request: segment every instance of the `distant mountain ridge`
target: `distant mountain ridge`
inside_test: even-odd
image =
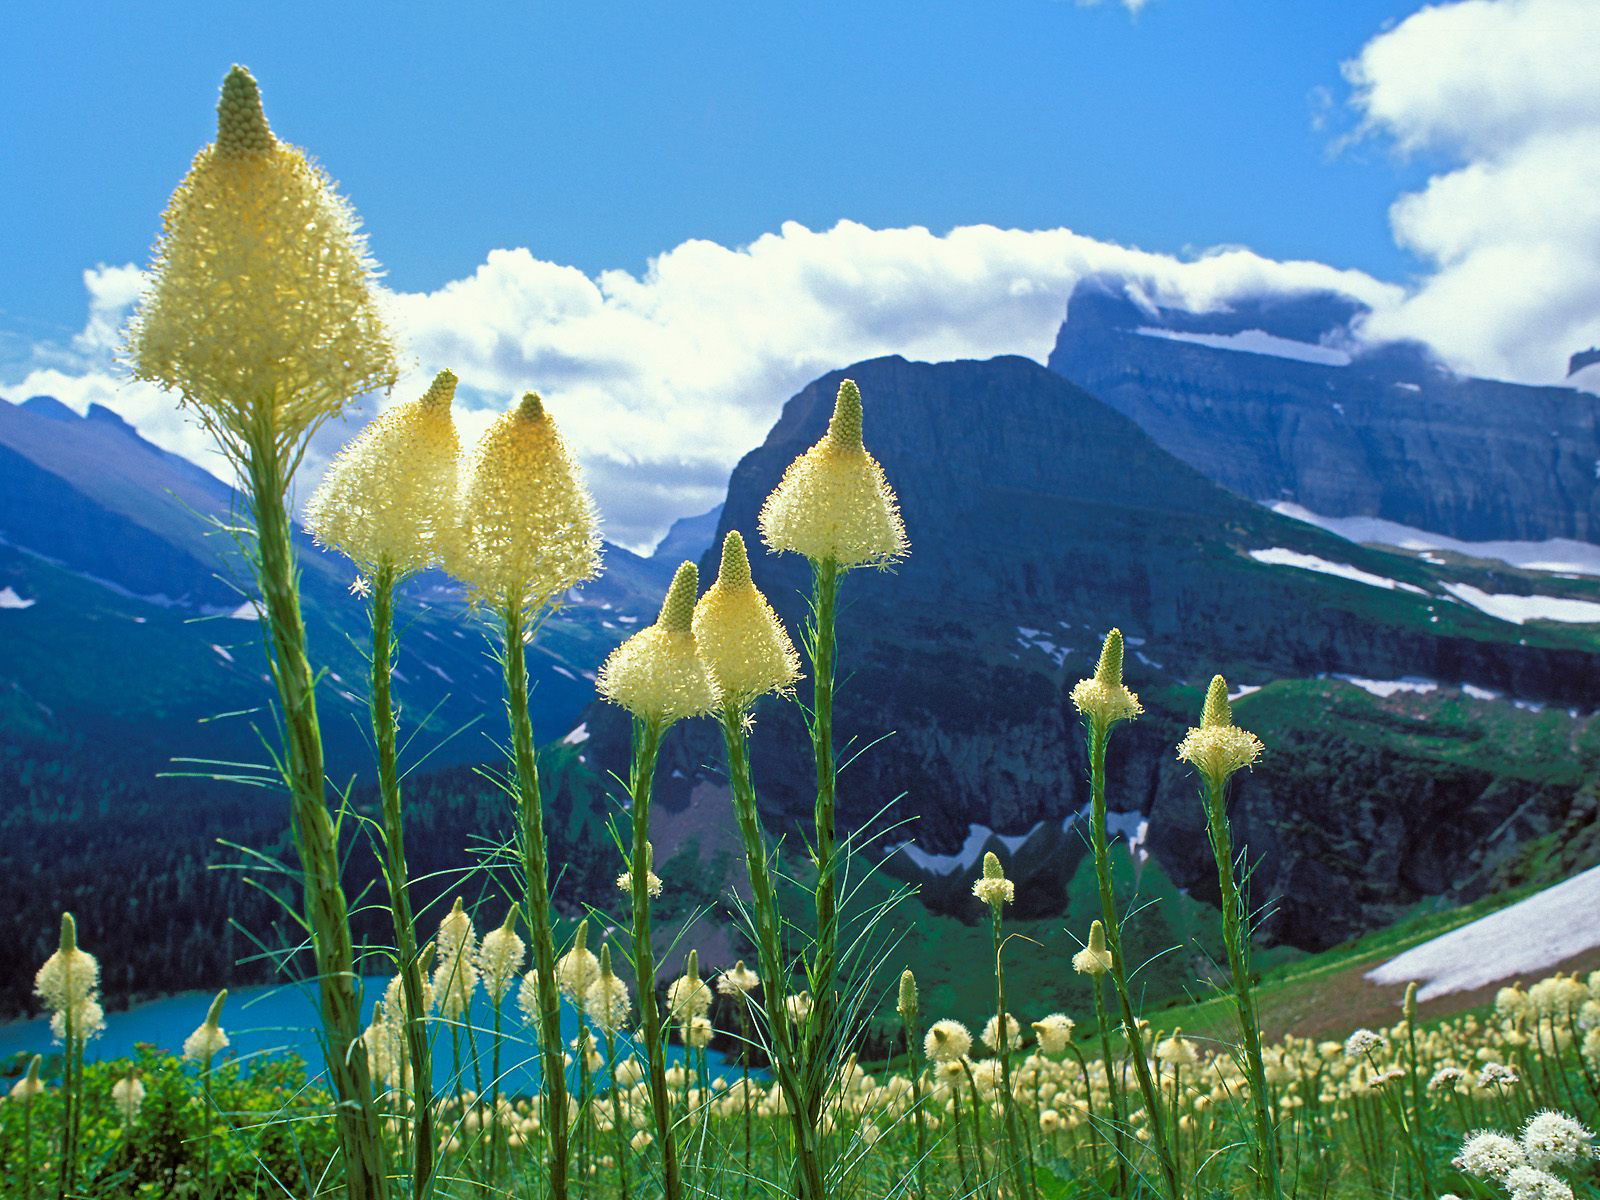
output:
[[[1373,516],[1467,540],[1568,538],[1600,542],[1600,398],[1572,387],[1539,387],[1455,376],[1417,344],[1361,347],[1351,331],[1363,311],[1350,299],[1324,293],[1239,302],[1217,312],[1195,313],[1149,305],[1117,281],[1093,278],[1077,285],[1048,366],[1136,421],[1166,450],[1240,496],[1262,502],[1290,501],[1328,517]]]
[[[1365,549],[1246,501],[1175,459],[1127,417],[1026,358],[929,364],[884,357],[827,374],[789,401],[765,442],[736,466],[717,532],[739,528],[754,545],[757,509],[789,461],[822,434],[840,378],[855,378],[865,395],[868,444],[883,463],[905,511],[913,552],[893,572],[853,572],[845,582],[838,731],[857,745],[889,735],[851,765],[840,788],[843,818],[858,826],[890,803],[892,819],[915,819],[882,844],[913,838],[927,857],[988,845],[1039,880],[1026,904],[1044,912],[1080,839],[1071,829],[1087,800],[1081,735],[1067,692],[1092,669],[1102,633],[1117,624],[1129,635],[1129,677],[1149,711],[1117,740],[1112,793],[1124,827],[1175,881],[1204,897],[1215,886],[1192,782],[1171,749],[1197,714],[1206,680],[1219,669],[1241,690],[1240,719],[1269,737],[1269,763],[1238,787],[1240,832],[1261,860],[1259,894],[1277,897],[1276,935],[1303,945],[1323,945],[1380,922],[1420,896],[1480,886],[1527,838],[1560,825],[1581,804],[1592,747],[1565,764],[1545,763],[1551,742],[1524,737],[1514,698],[1538,710],[1557,744],[1590,744],[1598,729],[1586,710],[1570,717],[1553,706],[1592,705],[1600,669],[1594,627],[1498,621],[1449,590],[1466,585],[1485,595],[1536,588],[1526,573],[1443,568],[1420,558]],[[757,715],[756,774],[776,822],[804,824],[810,810],[805,735],[791,707],[767,704]],[[673,742],[661,792],[669,808],[716,768],[715,738],[690,726]],[[793,629],[803,622],[806,568],[791,556],[756,555],[754,573]],[[970,896],[900,852],[888,864],[966,913]],[[595,709],[596,761],[616,768],[627,732],[615,715]],[[1600,583],[1546,585],[1600,600]],[[1384,781],[1413,795],[1395,812]],[[700,560],[706,579],[717,568],[714,548]],[[1391,838],[1413,849],[1409,857],[1388,853]]]

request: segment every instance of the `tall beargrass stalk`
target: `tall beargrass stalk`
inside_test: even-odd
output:
[[[1111,735],[1117,723],[1137,716],[1141,710],[1138,699],[1122,682],[1123,642],[1119,629],[1108,633],[1094,677],[1079,682],[1071,697],[1085,720],[1090,763],[1091,787],[1090,835],[1106,944],[1110,957],[1110,974],[1121,1011],[1123,1028],[1150,1128],[1151,1140],[1171,1200],[1181,1200],[1184,1191],[1170,1147],[1169,1133],[1144,1046],[1144,1039],[1134,1012],[1122,944],[1120,918],[1115,897],[1107,831],[1106,754]]]
[[[1250,967],[1250,911],[1238,884],[1236,861],[1225,803],[1229,778],[1255,761],[1262,749],[1258,738],[1233,724],[1226,681],[1217,674],[1208,687],[1200,726],[1189,731],[1179,749],[1179,757],[1193,764],[1200,775],[1207,833],[1218,875],[1222,930],[1253,1115],[1253,1158],[1262,1189],[1271,1200],[1282,1200],[1281,1155],[1272,1094],[1264,1066]]]

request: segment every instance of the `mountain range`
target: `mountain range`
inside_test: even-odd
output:
[[[1203,900],[1216,889],[1192,783],[1172,752],[1215,670],[1234,685],[1239,721],[1264,737],[1269,753],[1235,788],[1234,815],[1274,939],[1315,948],[1389,920],[1416,903],[1460,900],[1530,872],[1537,855],[1595,816],[1600,623],[1595,396],[1454,377],[1413,346],[1357,351],[1360,309],[1340,297],[1313,295],[1202,314],[1155,308],[1108,280],[1078,289],[1048,366],[1017,357],[935,364],[880,358],[825,375],[789,400],[765,441],[736,465],[722,506],[677,523],[649,559],[607,546],[607,572],[545,623],[532,659],[538,737],[564,746],[557,823],[574,854],[589,852],[607,771],[625,766],[626,721],[593,700],[592,675],[610,646],[651,618],[676,561],[696,558],[709,581],[721,534],[739,528],[755,546],[755,513],[785,465],[822,433],[840,379],[854,377],[866,397],[867,440],[902,498],[913,553],[896,571],[850,573],[844,591],[839,728],[855,756],[840,787],[843,816],[889,873],[918,884],[930,908],[970,918],[969,877],[983,849],[1000,850],[1018,882],[1019,915],[1058,913],[1082,843],[1086,764],[1070,693],[1112,625],[1128,635],[1128,676],[1147,709],[1112,745],[1113,821],[1136,855]],[[255,763],[269,695],[227,484],[152,445],[103,407],[81,415],[39,396],[0,409],[0,680],[2,880],[17,974],[46,944],[54,910],[92,906],[101,924],[186,903],[211,939],[236,893],[193,882],[221,833],[238,840],[282,826],[278,798],[203,779],[156,779],[179,758]],[[407,586],[398,687],[422,784],[438,771],[435,840],[466,839],[496,811],[466,768],[498,759],[500,679],[450,581],[427,573]],[[364,605],[350,595],[350,566],[300,540],[313,656],[328,665],[323,697],[332,778],[365,777]],[[711,881],[728,870],[715,736],[690,724],[670,739],[660,781],[661,854],[698,853]],[[805,737],[792,707],[771,702],[757,712],[754,766],[775,829],[809,814]],[[804,619],[805,565],[758,553],[754,573],[793,629]],[[114,960],[107,987],[191,986],[175,951],[168,966]],[[142,881],[122,902],[95,891],[113,859]],[[1568,538],[1560,564],[1489,542]],[[1329,530],[1366,520],[1390,545],[1360,545]]]

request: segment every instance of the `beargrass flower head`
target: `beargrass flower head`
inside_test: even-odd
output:
[[[1160,1041],[1156,1045],[1154,1053],[1157,1061],[1176,1067],[1192,1066],[1198,1063],[1198,1054],[1192,1042],[1182,1037],[1180,1029],[1175,1028],[1171,1036]]]
[[[1220,790],[1235,772],[1256,762],[1263,748],[1257,737],[1233,724],[1226,682],[1220,674],[1212,679],[1206,695],[1200,726],[1189,730],[1178,747],[1178,757],[1196,768],[1212,790]]]
[[[518,909],[514,905],[509,908],[504,923],[484,936],[477,950],[477,968],[487,994],[494,1005],[499,1006],[512,987],[520,971],[526,952],[526,945],[515,930]]]
[[[1573,1200],[1574,1193],[1570,1185],[1547,1171],[1529,1165],[1514,1168],[1507,1173],[1503,1181],[1511,1200]]]
[[[1508,987],[1502,987],[1496,993],[1494,1003],[1497,1014],[1507,1019],[1516,1019],[1526,1014],[1530,1006],[1529,996],[1519,982]]]
[[[1455,1166],[1468,1174],[1481,1178],[1500,1181],[1514,1168],[1526,1165],[1526,1156],[1520,1144],[1512,1138],[1493,1130],[1482,1130],[1469,1135],[1464,1141],[1460,1153],[1452,1160]]]
[[[1075,1023],[1072,1019],[1061,1013],[1053,1013],[1031,1024],[1041,1052],[1051,1056],[1059,1056],[1065,1053],[1069,1047]]]
[[[800,660],[792,641],[766,598],[754,585],[744,539],[733,529],[725,535],[717,579],[695,605],[692,626],[702,660],[723,703],[742,711],[764,694],[788,691],[800,676]]]
[[[436,940],[438,960],[434,970],[432,984],[441,1014],[448,1018],[459,1018],[467,1011],[478,982],[475,932],[471,918],[464,910],[461,899],[457,897],[451,910],[441,922]]]
[[[953,1019],[941,1019],[930,1026],[924,1039],[924,1050],[928,1059],[936,1063],[949,1063],[963,1061],[972,1048],[972,1035],[965,1025]]]
[[[709,1018],[703,1015],[692,1016],[683,1026],[682,1034],[685,1045],[693,1049],[703,1049],[709,1046],[714,1035],[714,1028]]]
[[[30,1061],[27,1071],[21,1080],[12,1086],[9,1097],[13,1102],[29,1103],[41,1095],[46,1086],[39,1075],[43,1057],[36,1053]]]
[[[864,446],[861,393],[853,380],[842,381],[827,431],[819,441],[792,462],[761,508],[757,521],[764,541],[774,551],[799,553],[815,562],[831,562],[842,568],[889,565],[909,553],[909,544],[895,496],[881,467]]]
[[[391,387],[397,374],[397,351],[373,290],[376,272],[350,206],[336,193],[330,180],[302,151],[277,139],[266,121],[257,84],[247,70],[235,65],[222,84],[216,142],[200,151],[167,206],[147,289],[132,320],[127,350],[134,377],[175,390],[231,457],[241,461],[251,445],[284,453],[363,393]]]
[[[703,715],[716,709],[720,698],[701,654],[692,626],[698,575],[694,563],[684,561],[675,573],[656,622],[627,639],[608,656],[599,671],[596,686],[600,696],[628,710],[640,720],[665,726],[682,719]]]
[[[905,1024],[910,1025],[914,1024],[918,1013],[919,1001],[917,986],[913,971],[905,968],[900,979],[897,1000],[897,1012]]]
[[[1544,1110],[1531,1117],[1522,1130],[1521,1143],[1529,1164],[1539,1169],[1548,1169],[1554,1166],[1571,1166],[1592,1157],[1594,1134],[1578,1121],[1561,1112]]]
[[[319,544],[338,550],[369,576],[387,566],[400,578],[437,563],[444,540],[455,529],[460,446],[450,409],[457,379],[450,371],[440,372],[422,397],[388,408],[343,446],[333,459],[306,507],[305,522]]]
[[[803,1024],[810,1018],[814,1005],[813,999],[808,990],[802,990],[801,992],[789,995],[784,1000],[785,1010],[790,1021],[798,1025]]]
[[[220,1015],[228,994],[225,989],[217,994],[210,1006],[206,1017],[202,1024],[193,1031],[185,1041],[183,1048],[184,1057],[193,1062],[207,1063],[229,1046],[229,1038],[220,1025]]]
[[[997,1051],[1001,1049],[1000,1037],[1001,1027],[999,1015],[989,1017],[981,1033],[981,1041],[992,1050]],[[1020,1023],[1014,1016],[1008,1013],[1004,1015],[1005,1044],[1006,1050],[1014,1050],[1021,1044],[1022,1034]]]
[[[1520,1074],[1513,1068],[1501,1063],[1489,1062],[1480,1070],[1477,1080],[1477,1086],[1482,1089],[1511,1087],[1520,1084]]]
[[[130,1068],[128,1074],[116,1082],[112,1088],[112,1100],[115,1108],[124,1121],[131,1122],[137,1119],[146,1095],[146,1089],[134,1069]]]
[[[1091,923],[1088,943],[1072,957],[1072,967],[1078,973],[1093,976],[1103,975],[1111,970],[1113,963],[1112,956],[1107,946],[1104,927],[1100,920],[1096,920]]]
[[[598,977],[600,966],[598,958],[587,946],[588,922],[586,918],[578,923],[571,949],[556,962],[556,981],[562,995],[575,1002],[581,1001],[588,989]]]
[[[670,984],[667,993],[667,1003],[670,1017],[680,1024],[685,1024],[693,1018],[704,1014],[709,1011],[713,1001],[712,991],[698,976],[698,950],[690,950],[687,957],[684,975]]]
[[[63,913],[58,949],[49,957],[36,974],[35,991],[53,1013],[61,1014],[96,999],[99,980],[99,965],[96,957],[78,948],[75,921],[70,913]]]
[[[627,1023],[631,1009],[631,998],[627,984],[614,973],[608,946],[602,945],[597,976],[584,995],[583,1004],[586,1015],[604,1034],[613,1035]]]
[[[466,585],[475,602],[499,609],[519,605],[537,610],[600,572],[598,517],[576,462],[539,396],[529,392],[516,407],[495,419],[464,464],[456,525],[442,541],[442,564],[447,572]]]
[[[718,993],[727,996],[747,996],[759,987],[760,979],[756,972],[747,967],[742,960],[737,960],[735,965],[719,974],[716,985]]]
[[[998,857],[992,852],[986,852],[983,860],[982,875],[973,885],[973,895],[997,912],[1006,904],[1013,903],[1015,896],[1014,883],[1005,877]]]
[[[1094,675],[1078,682],[1072,690],[1071,699],[1081,715],[1093,725],[1105,730],[1119,722],[1137,717],[1143,711],[1139,698],[1123,684],[1124,641],[1120,630],[1114,628],[1106,636]]]
[[[661,896],[663,889],[662,879],[653,872],[653,844],[646,842],[646,889],[649,897],[656,898]],[[615,882],[619,891],[631,896],[633,883],[631,868],[618,875]]]
[[[1347,1057],[1354,1059],[1363,1058],[1386,1046],[1388,1042],[1384,1036],[1370,1029],[1363,1028],[1355,1031],[1348,1036],[1344,1044],[1344,1052]]]

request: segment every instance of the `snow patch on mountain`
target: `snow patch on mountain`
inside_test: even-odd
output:
[[[1135,330],[1138,335],[1191,343],[1217,349],[1283,358],[1329,366],[1348,366],[1352,356],[1346,351],[1323,345],[1299,341],[1274,335],[1259,329],[1252,329],[1230,334],[1214,334],[1183,332],[1156,327],[1142,327]]]
[[[15,610],[27,609],[36,603],[35,599],[21,597],[14,588],[8,586],[0,589],[0,610],[10,609]]]
[[[1268,565],[1280,565],[1318,572],[1389,590],[1402,590],[1420,594],[1426,594],[1422,588],[1365,571],[1348,564],[1337,563],[1312,555],[1280,547],[1250,550],[1249,557]]]
[[[1480,988],[1507,978],[1532,976],[1600,944],[1600,925],[1592,918],[1600,906],[1600,867],[1596,867],[1492,914],[1419,945],[1367,972],[1366,978],[1379,985],[1397,985],[1417,981],[1419,1000]]]
[[[1550,596],[1489,593],[1463,583],[1446,583],[1444,588],[1462,602],[1499,619],[1519,625],[1531,620],[1545,620],[1564,623],[1600,624],[1600,602]]]

